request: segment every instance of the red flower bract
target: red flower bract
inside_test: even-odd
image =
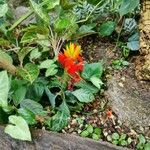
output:
[[[66,46],[66,50],[64,50],[64,53],[59,53],[58,58],[58,60],[64,68],[70,75],[74,76],[78,74],[78,72],[83,70],[83,60],[81,56],[80,55],[80,46],[78,46],[74,44],[70,44],[69,46]]]

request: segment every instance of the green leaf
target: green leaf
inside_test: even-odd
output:
[[[40,52],[39,51],[37,47],[36,49],[32,50],[30,54],[30,61],[34,61],[32,60],[37,59],[41,57],[42,53]]]
[[[90,80],[98,89],[100,89],[102,84],[104,83],[101,81],[102,80],[96,77],[91,77]]]
[[[140,48],[140,39],[139,41],[140,37],[139,33],[136,33],[134,34],[128,39],[127,46],[130,50],[135,51],[139,50]]]
[[[0,62],[3,62],[4,60],[10,63],[11,65],[13,62],[13,61],[11,57],[4,51],[0,49]]]
[[[94,95],[90,92],[86,90],[81,88],[82,89],[78,89],[72,92],[73,95],[81,102],[83,102],[88,103],[93,101],[94,99]]]
[[[6,12],[7,14],[8,9],[8,5],[6,4],[0,4],[0,18],[4,16],[5,16]]]
[[[34,101],[29,99],[24,99],[26,100],[21,101],[20,105],[22,109],[23,108],[27,109],[32,112],[36,115],[40,115],[43,114],[43,109],[42,105]]]
[[[80,135],[82,136],[80,137],[87,137],[91,134],[86,130],[84,131],[82,131]]]
[[[107,36],[111,35],[114,30],[115,30],[116,26],[116,22],[110,21],[106,21],[108,22],[104,22],[99,28],[99,34],[102,36]]]
[[[24,119],[20,116],[19,116],[11,115],[13,116],[9,116],[9,122],[10,124],[6,126],[5,131],[5,133],[9,134],[10,136],[16,139],[23,140],[31,141],[31,133],[30,133],[28,125]]]
[[[102,76],[103,70],[102,64],[100,62],[98,63],[85,64],[84,69],[82,73],[82,77],[85,79],[89,80],[90,82],[91,77],[95,77],[100,78]]]
[[[24,118],[29,125],[33,125],[36,124],[35,116],[36,115],[27,109],[25,108],[21,108],[17,110],[19,111],[18,112],[20,116]]]
[[[119,10],[120,15],[122,16],[133,11],[138,5],[139,7],[139,0],[123,0]]]
[[[127,135],[125,134],[121,134],[120,138],[121,140],[125,140],[125,139]]]
[[[86,129],[89,133],[93,133],[93,129],[94,130],[92,125],[88,125]]]
[[[53,76],[58,72],[57,65],[54,64],[50,66],[46,71],[45,75],[46,77],[51,76]]]
[[[119,140],[119,134],[117,133],[113,133],[112,135],[112,139],[117,140]]]
[[[145,144],[144,149],[145,150],[150,150],[150,142],[149,142]]]
[[[96,134],[94,132],[92,135],[92,139],[97,140],[101,139],[99,138],[101,137]]]
[[[50,23],[49,17],[50,18],[48,14],[48,13],[45,12],[41,5],[40,5],[36,3],[32,0],[30,0],[31,5],[34,10],[34,11],[42,20],[48,24]]]
[[[1,71],[0,74],[0,107],[7,107],[8,103],[7,101],[8,97],[9,87],[9,79],[6,71]]]
[[[53,65],[55,61],[53,60],[48,59],[40,63],[39,68],[42,69],[47,69],[51,67],[51,65]]]
[[[38,81],[37,79],[33,84],[28,87],[26,97],[27,99],[31,99],[37,102],[40,101],[41,97],[42,98],[44,91],[45,85],[48,83],[44,82],[46,81],[41,79],[40,81],[40,77]]]
[[[79,87],[88,91],[94,94],[98,92],[99,90],[99,89],[92,85],[84,81],[81,81],[75,84],[76,87]]]
[[[21,49],[20,49],[17,54],[18,54],[19,60],[22,64],[23,62],[23,61],[25,57],[29,52],[33,50],[33,48],[31,48],[27,47],[26,49],[26,47]]]
[[[45,0],[44,2],[47,6],[48,8],[46,9],[50,9],[48,10],[55,8],[55,6],[59,5],[60,4],[60,0],[54,0],[48,1],[50,0]]]
[[[116,145],[120,142],[117,140],[113,140],[112,143]]]
[[[51,119],[51,128],[49,128],[53,131],[58,131],[62,130],[65,126],[67,126],[69,118],[69,117],[65,112],[59,111],[58,110],[57,114],[54,115]]]
[[[29,63],[25,65],[24,68],[20,67],[18,69],[18,74],[25,80],[30,81],[28,82],[33,83],[34,80],[38,77],[39,73],[39,69],[38,68],[35,64]]]
[[[65,100],[64,99],[62,103],[59,107],[59,110],[63,112],[68,116],[70,116],[70,111],[68,106]]]
[[[132,140],[130,137],[127,139],[127,143],[130,144],[131,144]]]
[[[56,104],[55,100],[57,96],[58,95],[55,95],[52,93],[51,92],[46,86],[45,88],[45,92],[48,97],[49,100],[53,108],[55,107],[55,102]]]
[[[127,142],[124,140],[122,140],[120,144],[123,146],[127,145]]]
[[[97,128],[94,129],[94,133],[98,135],[99,137],[101,135],[102,131],[102,129],[101,129],[97,127]]]
[[[141,134],[139,136],[139,141],[141,144],[145,144],[146,142],[146,141],[145,137]]]
[[[21,39],[21,43],[26,44],[26,43],[30,43],[31,44],[36,42],[37,38],[37,33],[33,32],[26,32]]]
[[[16,89],[14,89],[12,96],[13,101],[16,107],[25,97],[27,89],[26,88],[26,87],[22,85],[23,86],[16,87]]]

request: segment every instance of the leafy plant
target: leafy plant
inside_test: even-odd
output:
[[[147,141],[143,135],[141,133],[138,138],[139,140],[139,142],[136,146],[137,150],[149,150],[150,148],[150,141]]]
[[[122,59],[116,59],[118,60],[113,60],[113,63],[112,61],[113,68],[117,69],[121,69],[123,66],[128,66],[129,64],[130,63]]]
[[[91,138],[95,140],[99,140],[101,138],[102,134],[102,129],[93,127],[92,125],[87,125],[85,129],[84,128],[84,132],[83,130],[80,135],[83,137],[87,137]]]
[[[126,134],[122,134],[120,135],[117,133],[113,133],[111,136],[107,136],[107,140],[111,142],[116,145],[126,146],[130,144],[131,144],[132,140],[129,136],[128,139]]]

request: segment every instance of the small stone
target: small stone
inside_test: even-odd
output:
[[[107,137],[108,133],[109,132],[103,131],[104,136]]]
[[[125,77],[122,77],[121,79],[124,83],[126,81]]]
[[[123,88],[124,86],[122,82],[119,82],[118,85]]]
[[[96,109],[94,109],[93,112],[96,113],[99,111]]]

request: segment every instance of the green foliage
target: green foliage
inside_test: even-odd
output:
[[[117,133],[113,133],[112,136],[108,136],[107,139],[109,141],[116,145],[126,146],[130,144],[131,144],[132,140],[129,136],[128,139],[126,134],[122,134],[120,135]]]
[[[82,131],[80,135],[83,137],[87,137],[91,138],[95,140],[99,140],[101,138],[102,134],[102,129],[100,128],[94,127],[91,125],[87,125],[83,131]]]
[[[9,122],[10,124],[6,126],[5,131],[5,133],[10,134],[8,135],[12,135],[10,136],[16,139],[19,139],[24,140],[31,141],[31,136],[28,125],[24,119],[20,116],[11,115],[13,116],[9,116]]]
[[[137,150],[149,150],[150,148],[150,141],[146,140],[146,139],[141,133],[138,138],[139,140],[138,144],[136,146]]]
[[[6,71],[2,71],[1,73],[0,71],[0,107],[7,107],[8,105],[7,99],[8,99],[9,85],[9,81],[8,76]]]
[[[115,29],[116,25],[116,23],[112,21],[106,21],[108,22],[104,22],[99,28],[99,34],[102,36],[110,36]]]
[[[113,60],[112,63],[113,68],[118,70],[122,68],[122,67],[129,66],[129,62],[126,61],[122,59],[116,59],[118,60]]]
[[[37,66],[35,64],[29,63],[25,65],[24,68],[20,67],[19,69],[18,67],[18,74],[25,80],[29,81],[30,83],[34,83],[32,82],[37,78],[39,74],[39,70]]]

